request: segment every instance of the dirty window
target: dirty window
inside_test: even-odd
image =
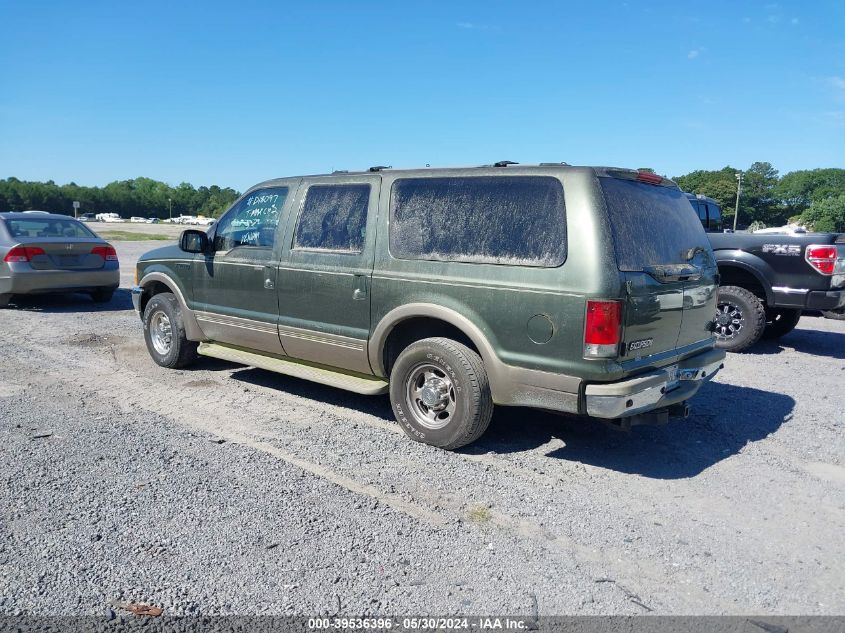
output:
[[[397,258],[548,267],[560,266],[566,258],[566,222],[562,184],[553,177],[527,176],[487,177],[440,177],[396,180],[392,188],[390,211],[390,252]]]
[[[218,251],[227,251],[235,247],[246,246],[272,248],[281,212],[288,193],[288,187],[277,187],[258,190],[244,197],[228,212],[223,216],[216,226],[214,237],[214,249]]]
[[[367,212],[370,194],[370,184],[344,184],[342,185],[313,185],[308,189],[296,230],[294,248],[305,249],[359,252],[363,250]]]
[[[612,230],[619,269],[625,271],[642,271],[644,266],[654,266],[686,263],[696,247],[701,247],[704,253],[711,253],[708,239],[696,211],[691,205],[689,199],[677,188],[658,186],[622,178],[602,177],[601,181]]]

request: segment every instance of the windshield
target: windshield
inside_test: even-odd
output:
[[[609,177],[600,177],[613,235],[619,269],[623,271],[640,271],[649,266],[661,266],[686,263],[700,254],[711,254],[711,248],[708,239],[696,212],[683,192],[676,188],[657,186],[636,181]]]
[[[77,220],[60,218],[48,217],[46,218],[7,218],[5,222],[12,237],[26,237],[37,238],[41,237],[52,238],[56,237],[79,238],[89,238],[97,236]]]

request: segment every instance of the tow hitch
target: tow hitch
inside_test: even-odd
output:
[[[668,423],[670,417],[688,418],[691,412],[691,408],[688,402],[684,401],[664,408],[628,417],[602,421],[612,428],[619,430],[628,431],[634,426],[660,426]]]

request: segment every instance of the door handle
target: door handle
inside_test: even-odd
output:
[[[360,274],[354,274],[354,281],[353,300],[363,300],[368,297],[367,276]]]
[[[276,270],[274,266],[266,265],[263,268],[264,277],[263,288],[269,290],[275,288],[275,279],[274,279]]]

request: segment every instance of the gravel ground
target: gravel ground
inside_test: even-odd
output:
[[[629,435],[581,418],[566,418],[524,409],[499,409],[485,438],[454,454],[409,442],[393,422],[387,397],[367,397],[206,358],[189,370],[164,370],[149,359],[128,292],[136,256],[157,244],[118,241],[124,285],[109,305],[97,306],[84,297],[37,298],[0,313],[0,481],[0,614],[105,614],[132,600],[158,605],[168,614],[644,614],[845,614],[845,540],[845,437],[845,323],[808,316],[783,340],[758,346],[752,354],[730,355],[726,369],[693,400],[693,416],[661,428],[637,428]]]

